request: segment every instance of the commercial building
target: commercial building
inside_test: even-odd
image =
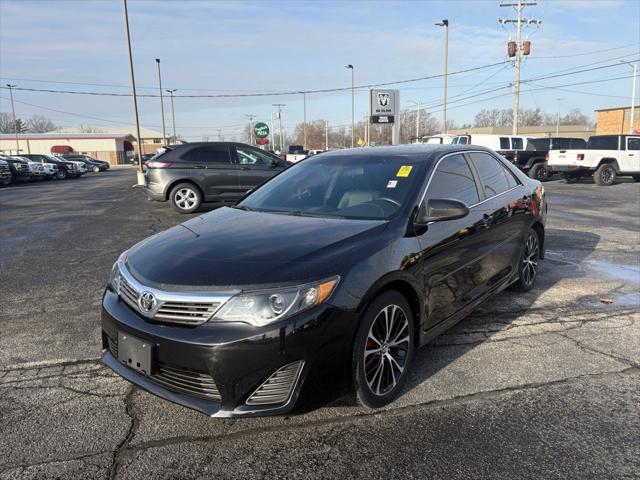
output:
[[[130,135],[133,139],[134,152],[137,152],[136,138],[137,134],[135,126],[114,126],[92,125],[84,125],[80,127],[69,127],[53,131],[48,133],[69,134],[77,134],[85,132],[90,132],[94,134],[99,134],[103,132],[109,132],[109,134]],[[141,126],[140,131],[142,150],[143,154],[154,153],[160,148],[168,144],[169,137],[163,137],[162,133]]]
[[[518,134],[522,136],[537,137],[553,137],[557,136],[562,137],[582,138],[586,140],[596,132],[595,128],[589,125],[557,125],[530,126],[522,126],[518,128]],[[512,135],[512,126],[504,127],[474,127],[455,129],[451,129],[446,132],[452,135],[477,134],[485,134],[508,135]]]
[[[0,153],[9,154],[48,154],[72,152],[85,154],[97,159],[107,161],[112,165],[123,164],[127,163],[127,156],[132,154],[134,137],[128,134],[96,133],[62,134],[56,133],[47,133],[43,134],[17,134],[17,140],[15,134],[0,134]]]
[[[597,135],[612,134],[627,134],[630,132],[631,112],[631,107],[619,107],[615,108],[611,108],[596,110],[596,120],[597,124],[596,131]],[[640,108],[636,107],[634,112],[633,133],[640,133]]]

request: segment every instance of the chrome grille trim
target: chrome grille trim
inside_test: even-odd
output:
[[[118,261],[119,275],[119,281],[118,294],[120,298],[142,316],[160,322],[188,326],[196,326],[208,321],[221,306],[234,295],[232,294],[222,294],[198,291],[192,292],[171,292],[145,286],[136,280],[127,270],[122,258]],[[147,292],[152,293],[156,300],[156,306],[149,312],[142,311],[139,307],[138,301],[141,294]]]
[[[298,380],[304,365],[304,361],[296,361],[282,367],[269,377],[245,402],[248,405],[262,405],[285,404],[290,398],[294,388]]]

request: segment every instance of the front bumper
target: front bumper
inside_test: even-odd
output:
[[[356,315],[327,305],[318,307],[272,325],[260,328],[238,323],[228,324],[205,323],[194,328],[153,323],[145,320],[108,289],[103,297],[102,322],[103,362],[121,376],[142,388],[160,397],[214,417],[281,414],[290,411],[295,405],[305,381],[310,375],[323,377],[338,384],[341,373],[345,373],[357,322]],[[149,343],[153,347],[152,360],[155,369],[169,368],[181,375],[199,375],[213,381],[219,394],[217,398],[204,398],[199,394],[170,387],[154,378],[154,371],[148,376],[128,368],[118,361],[110,344],[118,337],[118,332],[132,336]],[[252,405],[247,403],[248,398],[281,368],[298,362],[302,365],[293,381],[290,395],[283,401],[273,404]]]

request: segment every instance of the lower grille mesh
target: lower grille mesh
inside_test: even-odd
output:
[[[221,396],[213,379],[209,374],[160,362],[157,362],[155,370],[152,376],[146,378],[165,388],[176,392],[195,396],[212,400],[220,400]],[[118,354],[118,346],[117,341],[108,336],[108,345],[110,353],[116,358]]]
[[[246,401],[246,405],[262,405],[281,404],[286,402],[289,398],[292,392],[304,363],[303,361],[299,361],[288,364],[282,367],[269,377]]]

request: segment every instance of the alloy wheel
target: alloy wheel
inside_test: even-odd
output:
[[[544,180],[548,177],[548,173],[547,169],[543,166],[539,168],[537,172],[536,179],[540,181]]]
[[[187,188],[180,188],[175,194],[175,203],[180,209],[188,210],[192,208],[196,205],[197,201],[197,197],[196,193],[192,190]]]
[[[383,396],[395,388],[404,370],[409,352],[410,340],[410,326],[408,318],[403,309],[396,304],[386,306],[378,313],[369,330],[364,353],[364,371],[365,379],[370,390],[375,396]]]
[[[524,254],[522,262],[522,280],[527,285],[531,285],[533,282],[537,273],[538,262],[539,258],[539,248],[537,236],[535,233],[531,233],[526,241]]]
[[[607,167],[603,169],[602,170],[600,174],[601,179],[604,184],[607,184],[611,182],[614,174],[612,169],[611,167]]]

